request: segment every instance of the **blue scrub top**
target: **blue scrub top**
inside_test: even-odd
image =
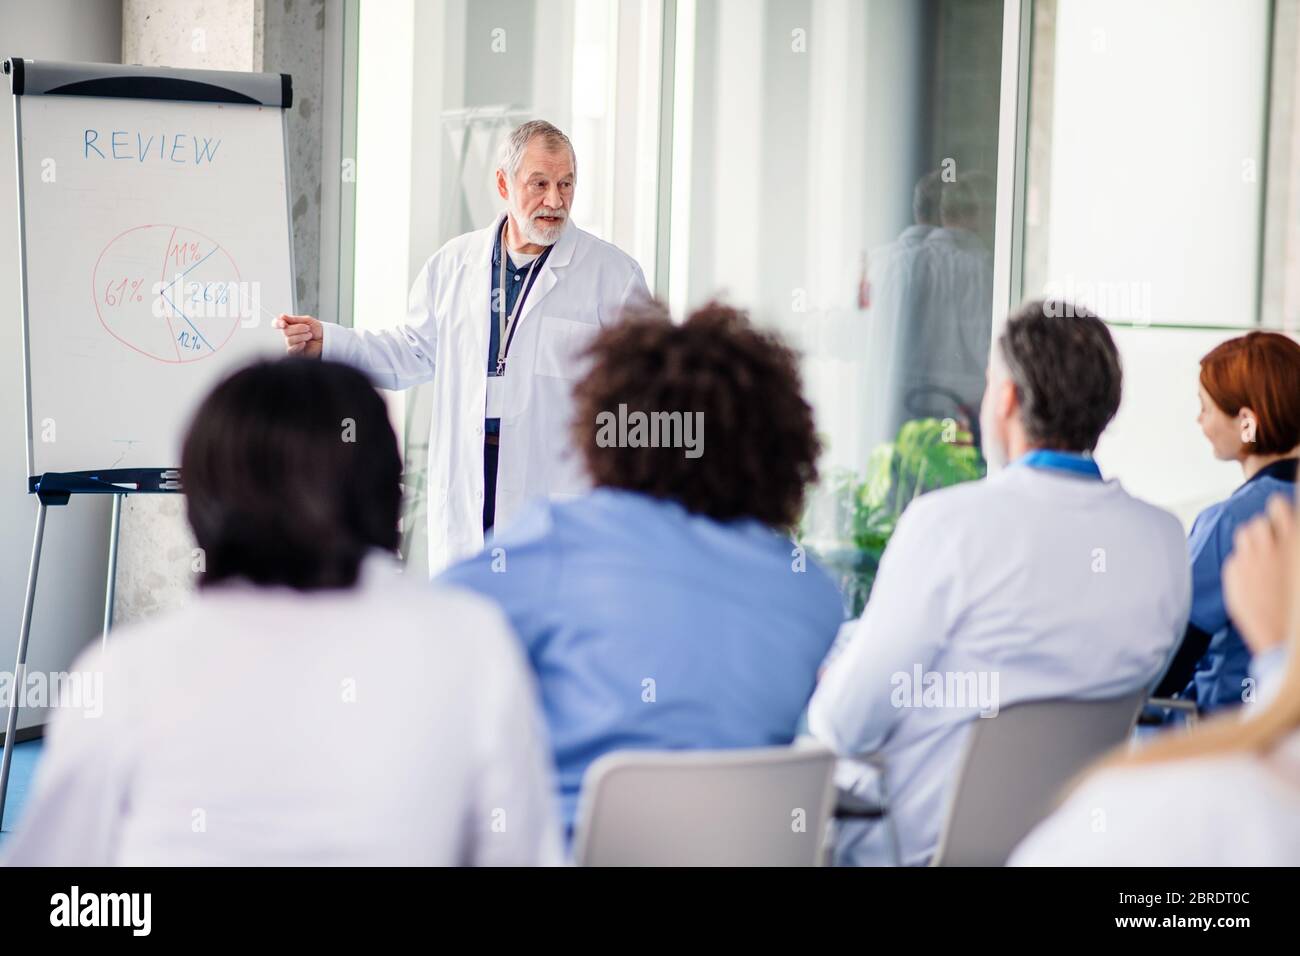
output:
[[[752,520],[723,523],[687,511],[677,503],[604,487],[575,500],[536,502],[494,540],[488,550],[445,571],[441,580],[485,594],[502,606],[524,645],[538,682],[556,761],[563,819],[572,828],[583,774],[597,756],[623,749],[718,749],[789,744],[794,737],[821,664],[843,619],[841,596],[831,578],[784,537]]]
[[[1189,536],[1192,577],[1192,602],[1189,622],[1211,637],[1210,645],[1198,664],[1196,672],[1183,696],[1194,697],[1202,711],[1240,705],[1249,673],[1251,653],[1228,615],[1224,602],[1221,579],[1222,566],[1231,553],[1236,529],[1265,511],[1268,500],[1278,493],[1294,497],[1297,466],[1296,459],[1284,459],[1262,469],[1240,487],[1227,499],[1208,508],[1197,517]]]

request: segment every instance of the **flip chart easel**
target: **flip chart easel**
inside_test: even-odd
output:
[[[296,312],[287,149],[287,110],[293,101],[289,75],[28,60],[13,57],[2,64],[14,94],[27,433],[28,490],[38,507],[0,770],[0,824],[4,811],[48,508],[67,504],[73,494],[113,495],[102,639],[111,631],[123,500],[127,494],[179,493],[182,489],[178,455],[185,426],[199,400],[220,378],[251,359],[283,354],[282,340],[265,319],[260,296]]]

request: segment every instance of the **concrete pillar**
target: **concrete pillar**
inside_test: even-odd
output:
[[[299,312],[314,315],[319,313],[322,136],[324,117],[322,110],[325,21],[327,11],[325,0],[263,0],[261,71],[290,74],[293,79],[293,104],[288,113],[288,122],[291,205],[295,255],[297,304]],[[341,3],[332,3],[330,15],[341,15]]]
[[[289,114],[289,148],[299,311],[316,312],[320,221],[320,146],[324,0],[206,0],[201,4],[178,4],[170,0],[124,0],[122,10],[122,60],[126,63],[200,69],[285,72],[294,76],[294,102]],[[117,582],[115,621],[121,623],[144,618],[184,603],[194,586],[194,543],[185,520],[183,497],[175,495],[129,495],[124,504]]]

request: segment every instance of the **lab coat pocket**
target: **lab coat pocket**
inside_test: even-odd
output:
[[[535,374],[539,376],[568,379],[579,379],[586,370],[587,363],[582,360],[582,353],[600,329],[598,324],[547,315],[542,317],[535,361]]]

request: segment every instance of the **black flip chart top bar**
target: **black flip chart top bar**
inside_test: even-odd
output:
[[[10,78],[13,95],[63,95],[226,103],[288,108],[292,106],[292,83],[289,74],[183,69],[113,64],[95,64],[13,58],[4,61],[3,70]]]
[[[47,504],[66,504],[70,494],[174,493],[182,490],[179,469],[152,469],[114,469],[61,473],[49,472],[42,475],[29,477],[29,493],[35,493]]]

